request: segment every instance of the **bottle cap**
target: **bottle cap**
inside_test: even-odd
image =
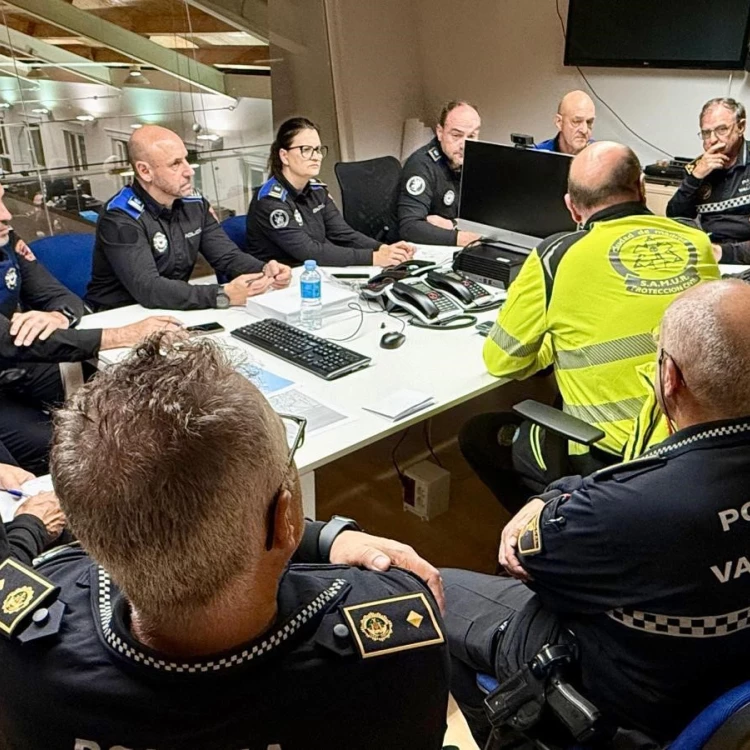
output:
[[[317,266],[317,261],[313,259],[309,259],[304,261],[304,267],[306,271],[308,271],[315,270]]]

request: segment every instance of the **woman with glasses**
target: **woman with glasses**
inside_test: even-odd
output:
[[[375,265],[385,267],[399,264],[412,258],[415,247],[404,242],[387,245],[354,230],[346,223],[322,182],[317,177],[328,148],[321,143],[318,127],[308,119],[299,117],[288,120],[281,125],[271,149],[268,168],[272,176],[257,192],[250,205],[247,218],[247,243],[249,252],[263,261],[277,260],[289,265],[301,265],[306,259],[314,259],[322,266]]]

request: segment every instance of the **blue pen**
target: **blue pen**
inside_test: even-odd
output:
[[[20,499],[26,496],[22,491],[13,489],[9,489],[4,491],[18,499]]]

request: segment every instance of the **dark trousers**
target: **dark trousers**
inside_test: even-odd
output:
[[[51,409],[63,402],[64,392],[58,364],[31,364],[23,366],[25,376],[13,384],[0,388],[0,461],[17,464],[37,475],[48,473],[48,459],[51,436]]]
[[[585,476],[599,469],[618,461],[619,457],[593,449],[589,454],[568,456],[568,462],[562,473],[552,470],[551,457],[544,429],[529,422],[510,412],[496,412],[479,415],[466,422],[460,430],[458,438],[461,452],[476,474],[511,514],[515,514],[526,502],[531,494],[543,492],[548,485],[562,476],[579,474]]]
[[[446,609],[444,620],[451,657],[451,692],[460,707],[479,746],[483,747],[490,734],[490,725],[484,711],[483,700],[485,696],[477,686],[476,679],[478,672],[490,674],[503,681],[523,667],[548,643],[558,643],[567,637],[556,616],[542,608],[536,595],[524,584],[513,579],[454,569],[441,570],[445,587]]]

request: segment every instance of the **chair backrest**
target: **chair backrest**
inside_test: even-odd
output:
[[[29,246],[39,262],[47,268],[53,276],[65,286],[81,298],[85,296],[87,287],[91,277],[92,269],[92,261],[95,239],[95,234],[87,234],[71,233],[40,238],[31,242]]]
[[[402,169],[398,160],[390,155],[378,158],[357,162],[340,162],[335,165],[335,173],[341,189],[342,199],[342,212],[345,220],[352,228],[384,243],[390,243],[398,240],[397,203]]]
[[[246,237],[246,215],[238,215],[222,220],[221,226],[232,241],[244,252],[248,252]]]
[[[686,727],[669,747],[669,750],[741,750],[750,746],[750,682],[746,682],[724,694],[707,707]]]

